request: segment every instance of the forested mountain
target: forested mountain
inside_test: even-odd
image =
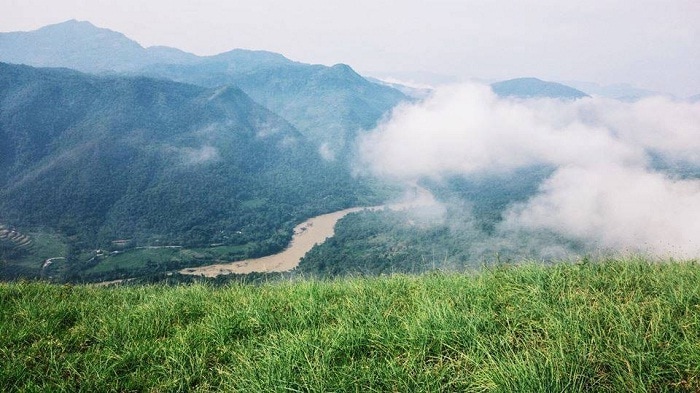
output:
[[[121,34],[110,30],[98,28],[87,22],[69,21],[30,32],[0,33],[0,61],[38,66],[65,67],[92,73],[114,72],[165,78],[212,88],[227,85],[236,85],[257,102],[285,118],[313,142],[326,159],[342,159],[348,152],[358,130],[371,128],[392,108],[407,97],[393,88],[370,82],[353,71],[349,66],[340,64],[332,67],[294,62],[278,54],[260,51],[235,50],[214,56],[200,57],[171,48],[159,47],[145,48]]]
[[[544,81],[536,78],[519,78],[498,82],[491,84],[491,88],[498,96],[505,97],[530,98],[552,98],[575,99],[587,97],[587,94],[571,87],[557,83]]]
[[[398,90],[370,82],[352,70],[348,65],[340,64],[330,67],[292,62],[281,56],[267,52],[256,52],[236,50],[208,58],[194,65],[154,65],[140,71],[145,74],[210,87],[232,84],[238,86],[255,100],[287,119],[304,134],[316,143],[326,158],[333,159],[345,156],[359,130],[373,128],[381,117],[406,97]]]
[[[287,243],[291,226],[302,218],[356,204],[358,193],[365,194],[343,168],[321,159],[307,139],[284,120],[253,101],[239,89],[231,87],[213,89],[142,77],[98,77],[63,69],[43,69],[0,63],[0,189],[0,223],[26,231],[47,228],[69,237],[78,249],[99,248],[119,239],[130,239],[138,245],[167,244],[190,245],[265,243],[272,249],[280,249]]]

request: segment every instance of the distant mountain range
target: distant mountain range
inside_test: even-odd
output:
[[[48,228],[69,236],[82,247],[98,247],[116,239],[136,239],[148,245],[156,241],[203,246],[211,243],[240,244],[274,239],[280,228],[312,215],[358,204],[357,195],[367,193],[345,170],[320,158],[311,143],[288,122],[253,101],[243,91],[234,87],[208,88],[143,77],[93,76],[66,69],[43,69],[0,63],[0,224],[29,228]],[[286,245],[286,240],[278,240],[277,248]]]
[[[236,85],[257,102],[285,118],[314,143],[321,154],[329,160],[347,156],[358,130],[372,128],[385,113],[407,97],[399,91],[388,86],[372,83],[356,73],[349,66],[340,64],[330,67],[294,62],[279,54],[261,51],[235,50],[215,56],[201,57],[172,48],[162,47],[144,48],[120,33],[97,27],[89,23],[74,20],[27,32],[0,33],[0,61],[46,67],[64,67],[92,73],[114,73],[151,76],[208,87]]]
[[[586,92],[592,95],[605,97],[628,102],[632,102],[649,97],[663,95],[668,96],[668,94],[653,91],[639,88],[633,86],[628,84],[622,84],[604,85],[588,82],[564,82],[568,85]]]
[[[341,64],[330,67],[297,63],[273,53],[235,50],[202,61],[193,65],[182,65],[164,64],[148,67],[141,71],[143,74],[210,87],[230,84],[238,86],[255,100],[288,120],[319,146],[323,155],[329,159],[345,157],[360,130],[373,128],[382,116],[407,97],[393,88],[370,82],[353,71],[349,66]]]
[[[173,48],[161,47],[144,48],[136,42],[129,39],[122,34],[108,29],[98,28],[88,22],[72,20],[63,23],[46,26],[35,31],[0,33],[0,61],[19,64],[25,64],[40,67],[63,67],[93,73],[133,71],[153,63],[186,63],[198,60],[197,56]]]
[[[388,80],[383,80],[371,77],[366,77],[370,81],[382,85],[388,86],[401,92],[405,95],[412,98],[420,100],[421,99],[427,98],[434,89],[433,87],[423,86],[410,86],[407,84],[401,84],[405,82],[394,81],[390,79]]]
[[[536,78],[518,78],[491,84],[491,88],[498,96],[505,97],[530,98],[548,98],[577,99],[589,96],[586,93],[565,85],[559,83],[543,81]]]

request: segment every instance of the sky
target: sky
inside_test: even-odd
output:
[[[347,63],[363,74],[424,83],[450,79],[492,81],[527,76],[560,82],[580,81],[604,84],[626,83],[642,88],[686,97],[700,92],[700,0],[583,0],[577,1],[545,0],[405,0],[400,2],[381,0],[308,0],[286,1],[260,0],[166,0],[139,1],[135,0],[0,0],[0,31],[26,31],[71,19],[86,20],[98,26],[118,31],[146,46],[165,45],[201,55],[215,54],[236,48],[270,50],[301,62],[326,64]]]

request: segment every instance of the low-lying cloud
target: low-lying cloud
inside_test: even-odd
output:
[[[700,105],[657,97],[629,103],[600,98],[587,98],[571,101],[548,99],[505,99],[497,97],[488,86],[470,84],[441,88],[421,103],[404,105],[396,108],[390,118],[358,141],[359,165],[375,175],[409,182],[424,178],[440,179],[451,176],[468,176],[511,171],[534,165],[547,165],[554,168],[553,174],[540,186],[539,192],[528,200],[508,207],[500,225],[501,230],[525,230],[550,231],[584,242],[594,248],[626,252],[644,252],[663,257],[697,258],[700,254],[700,180],[665,172],[657,160],[688,168],[700,166]]]
[[[221,157],[217,148],[209,145],[205,145],[198,148],[186,147],[172,148],[180,157],[181,162],[185,165],[199,165],[219,161]]]

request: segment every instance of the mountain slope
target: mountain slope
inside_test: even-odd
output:
[[[97,247],[118,239],[132,239],[143,244],[155,242],[197,245],[213,243],[236,244],[265,241],[277,236],[278,231],[305,217],[356,203],[357,184],[339,168],[321,160],[306,139],[288,123],[251,100],[240,90],[230,87],[212,89],[147,78],[95,77],[68,70],[34,68],[0,63],[0,201],[0,223],[25,228],[47,227],[73,238],[82,247]],[[275,243],[277,248],[286,245],[286,234]]]
[[[255,100],[288,120],[318,146],[326,159],[342,158],[348,153],[359,130],[373,128],[382,117],[400,102],[408,98],[395,89],[370,82],[346,65],[340,64],[330,67],[293,62],[279,55],[267,52],[236,50],[204,59],[196,64],[188,65],[157,65],[145,67],[140,73],[210,87],[232,84],[238,86]]]
[[[558,83],[545,81],[535,78],[518,78],[490,84],[492,89],[497,95],[504,97],[531,98],[551,98],[576,99],[586,97],[589,95],[575,89]]]
[[[235,84],[255,100],[286,119],[313,142],[326,159],[341,158],[347,155],[358,130],[372,128],[392,108],[407,97],[397,90],[370,82],[353,71],[349,66],[341,65],[330,67],[293,62],[278,54],[261,51],[235,50],[210,57],[199,57],[170,48],[158,47],[144,49],[137,43],[116,32],[96,27],[87,22],[69,21],[30,32],[0,33],[0,61],[38,66],[65,67],[87,72],[127,72],[133,75],[144,75],[189,83],[211,88]]]

